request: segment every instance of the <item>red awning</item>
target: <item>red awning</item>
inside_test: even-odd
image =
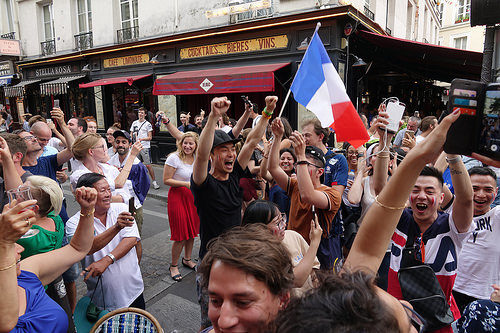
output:
[[[274,91],[275,86],[274,71],[279,70],[290,63],[276,63],[271,64],[237,67],[231,67],[193,71],[187,71],[174,73],[158,79],[154,82],[153,94],[158,95],[181,95],[204,94],[237,93],[259,92]]]
[[[482,60],[483,54],[479,52],[470,51],[424,43],[388,36],[381,35],[365,31],[358,31],[356,36],[360,38],[361,44],[354,47],[353,51],[360,56],[366,61],[373,59],[379,62],[386,62],[402,70],[407,70],[432,79],[448,82],[457,77],[475,80],[480,78]]]
[[[79,84],[79,88],[88,88],[96,86],[107,85],[114,84],[127,83],[131,86],[132,85],[134,81],[150,76],[152,74],[147,74],[149,75],[143,75],[129,76],[119,77],[107,78],[94,81],[87,83],[85,83]]]

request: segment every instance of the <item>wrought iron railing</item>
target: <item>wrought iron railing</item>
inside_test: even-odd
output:
[[[93,47],[93,36],[92,32],[88,32],[84,33],[81,33],[77,35],[74,35],[75,41],[75,49],[78,50],[82,50],[89,49]]]
[[[117,42],[119,43],[123,43],[136,40],[139,38],[139,29],[138,25],[133,27],[117,30]]]
[[[364,9],[364,13],[369,19],[374,20],[374,13],[372,11],[371,12],[369,8],[365,6]]]
[[[15,39],[15,32],[11,32],[4,34],[0,35],[0,38],[7,39]]]
[[[389,28],[387,26],[385,30],[387,34],[392,35],[392,30]]]
[[[54,54],[56,53],[55,40],[50,40],[39,43],[41,44],[41,52],[42,56],[44,56]]]

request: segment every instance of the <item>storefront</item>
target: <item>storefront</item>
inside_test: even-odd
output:
[[[193,118],[204,109],[208,115],[211,99],[216,96],[227,96],[232,103],[228,116],[237,120],[244,112],[244,103],[240,95],[249,96],[249,100],[263,108],[266,95],[277,95],[282,103],[286,95],[318,21],[322,23],[319,34],[332,61],[342,78],[348,76],[348,82],[353,82],[347,69],[344,27],[349,23],[359,29],[366,29],[381,34],[386,34],[380,27],[351,6],[340,6],[333,8],[286,16],[278,16],[260,20],[134,42],[128,44],[98,48],[64,56],[80,60],[78,69],[87,68],[88,72],[86,83],[79,84],[80,92],[87,96],[89,104],[87,109],[83,98],[84,109],[97,118],[99,131],[103,132],[114,123],[119,122],[123,129],[129,129],[132,121],[136,119],[137,109],[142,106],[153,113],[159,110],[165,111],[173,123],[177,123],[181,111],[188,111]],[[175,149],[175,141],[162,127],[154,135],[152,143],[153,161],[158,163],[170,152]],[[295,129],[308,111],[290,98],[283,113]],[[52,98],[31,107],[45,109],[52,100],[60,95],[58,89],[51,87],[61,81],[41,82],[40,96],[55,93]],[[71,113],[80,116],[79,99],[66,98],[65,102]],[[37,62],[57,63],[57,57]],[[23,72],[32,66],[27,62],[22,64]],[[81,74],[71,72],[64,76]]]
[[[25,67],[22,69],[23,77],[26,78],[24,86],[24,95],[21,88],[12,92],[19,98],[23,98],[25,111],[34,115],[38,114],[47,118],[50,114],[50,110],[54,107],[54,101],[58,101],[60,107],[65,113],[67,119],[77,116],[81,117],[94,115],[89,98],[85,91],[78,89],[78,83],[86,80],[86,74],[81,71],[82,66],[80,62],[73,62],[75,63],[62,64],[50,66],[36,67]]]

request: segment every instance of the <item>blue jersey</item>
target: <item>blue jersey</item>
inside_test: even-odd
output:
[[[328,186],[337,185],[347,186],[348,170],[348,166],[346,158],[341,154],[336,154],[329,149],[325,155],[326,163],[324,180],[323,184]]]

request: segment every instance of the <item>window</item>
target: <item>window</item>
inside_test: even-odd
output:
[[[44,35],[45,41],[53,40],[55,35],[54,31],[53,16],[52,3],[44,5],[43,5],[42,9],[43,15],[43,19]]]
[[[438,6],[437,11],[439,22],[439,23],[442,27],[443,12],[444,4],[442,3]]]
[[[457,7],[457,13],[456,17],[455,22],[456,23],[466,22],[469,21],[470,11],[470,0],[458,0]]]
[[[78,31],[79,33],[83,33],[92,31],[92,19],[91,4],[91,0],[76,0],[77,2],[77,9],[78,27]]]
[[[453,43],[455,48],[460,49],[467,49],[467,37],[460,37],[458,38],[454,38]]]
[[[121,23],[122,29],[124,29],[138,26],[138,0],[120,0],[121,18]]]

